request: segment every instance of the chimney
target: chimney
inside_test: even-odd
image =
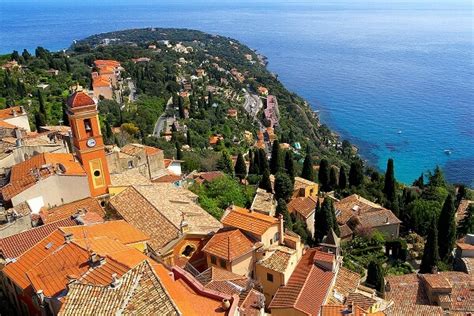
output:
[[[68,233],[64,235],[65,241],[66,243],[70,243],[72,241],[73,235],[72,233]]]
[[[110,284],[111,289],[112,288],[116,288],[119,287],[121,283],[121,279],[117,277],[117,275],[118,274],[114,273],[112,275],[112,280]]]
[[[40,305],[43,305],[45,298],[45,296],[43,290],[42,291],[41,289],[37,291],[36,294],[40,303]]]
[[[20,148],[22,145],[22,140],[21,138],[17,138],[15,141],[15,147]]]
[[[24,106],[20,106],[20,113],[25,114],[26,112]]]
[[[90,261],[92,265],[93,263],[93,265],[98,263],[99,261],[100,263],[100,257],[97,253],[93,252],[90,255]]]
[[[231,305],[229,300],[227,299],[223,299],[222,302],[222,308],[227,311],[227,309],[228,311]]]
[[[13,117],[17,117],[17,113],[15,109],[13,109],[12,112]]]
[[[282,245],[284,244],[284,223],[283,216],[281,213],[279,216],[279,244]]]
[[[21,128],[16,127],[14,130],[15,134],[15,138],[20,139],[22,138],[22,133],[20,129]]]

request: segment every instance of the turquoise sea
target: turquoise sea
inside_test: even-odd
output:
[[[323,122],[358,146],[362,156],[383,171],[388,157],[394,158],[397,178],[409,184],[424,171],[439,165],[444,169],[450,181],[474,185],[474,49],[472,1],[426,1],[421,0],[375,1],[348,0],[316,1],[249,0],[241,1],[168,1],[119,0],[115,1],[22,0],[12,1],[0,1],[0,54],[27,48],[31,50],[40,45],[52,50],[67,48],[72,41],[96,33],[138,27],[184,27],[232,37],[257,50],[269,58],[269,67],[289,89],[299,94],[310,102],[313,108],[320,111]],[[445,150],[452,150],[452,155],[446,155]]]

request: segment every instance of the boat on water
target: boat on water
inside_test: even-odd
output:
[[[451,155],[452,154],[452,150],[446,149],[445,148],[444,153],[447,155]]]
[[[402,131],[400,130],[396,133],[401,134],[402,134]]]

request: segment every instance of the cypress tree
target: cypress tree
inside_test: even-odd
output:
[[[422,173],[418,179],[413,182],[413,186],[416,186],[422,189],[423,187],[424,189],[424,174]]]
[[[251,150],[249,152],[250,159],[249,174],[257,175],[261,172],[259,172],[258,159],[258,154],[255,152]]]
[[[231,158],[228,152],[224,150],[222,153],[222,155],[217,164],[218,169],[229,175],[233,176],[234,171],[233,168],[233,163]]]
[[[439,240],[439,255],[441,259],[447,259],[452,251],[454,245],[456,234],[456,230],[455,211],[453,198],[450,193],[446,198],[442,209],[440,215],[438,222],[438,230],[439,236],[443,236]]]
[[[182,160],[183,157],[181,149],[181,144],[180,146],[179,142],[175,142],[176,154],[176,159],[178,160]]]
[[[323,219],[323,215],[320,213],[322,212],[319,198],[318,197],[315,209],[314,221],[313,238],[314,242],[317,243],[319,242],[319,237],[321,234],[319,230],[320,230],[320,223],[322,217]]]
[[[293,157],[292,152],[289,150],[287,150],[285,154],[285,168],[288,175],[294,184],[295,174],[295,169]]]
[[[357,187],[361,185],[363,181],[363,170],[362,165],[360,161],[353,161],[351,164],[349,174],[349,185]]]
[[[465,234],[470,234],[474,233],[474,204],[470,204],[468,207],[465,217],[460,221],[458,231],[458,237],[461,237],[467,235]]]
[[[237,159],[235,167],[235,175],[241,180],[245,179],[245,178],[247,174],[247,168],[242,153],[239,153]]]
[[[290,179],[285,173],[280,172],[275,175],[274,190],[275,197],[277,200],[280,199],[288,200],[293,192],[293,184]]]
[[[277,216],[281,214],[283,217],[284,223],[284,227],[287,229],[291,229],[293,225],[293,223],[290,215],[287,208],[287,205],[284,199],[278,199],[277,203],[276,214]]]
[[[438,266],[437,265],[439,261],[438,243],[438,239],[437,222],[434,216],[432,217],[426,241],[422,259],[419,272],[422,273],[432,273],[433,269]]]
[[[347,186],[347,177],[346,172],[344,166],[341,166],[340,170],[339,171],[339,178],[338,185],[340,190],[344,190]]]
[[[31,56],[31,54],[27,51],[29,50],[24,49],[22,53],[22,56],[26,62],[30,60]]]
[[[45,126],[47,125],[46,120],[43,114],[39,112],[36,112],[35,115],[35,121],[36,129],[38,130],[40,126]]]
[[[329,182],[330,181],[329,176],[330,178],[329,164],[327,160],[323,158],[320,162],[318,176],[318,180],[320,185],[321,191],[327,192],[330,191],[330,187]]]
[[[184,108],[183,99],[180,95],[178,98],[178,106],[180,118],[183,119],[185,118],[185,113]]]
[[[387,162],[387,169],[385,175],[385,181],[383,191],[388,201],[393,204],[395,200],[396,192],[396,182],[394,174],[394,166],[393,159],[389,158]]]
[[[71,68],[68,56],[64,56],[65,67],[67,72],[69,73],[71,72]]]
[[[191,147],[192,147],[192,138],[191,133],[189,128],[186,133],[186,137],[187,145]]]
[[[268,170],[269,173],[270,171],[267,156],[265,150],[260,148],[258,151],[259,157],[259,169],[262,174],[266,170]]]
[[[37,94],[39,105],[39,109],[40,113],[44,115],[45,121],[47,121],[47,114],[45,105],[43,96],[40,90],[38,88],[37,93]]]
[[[301,175],[301,177],[305,179],[310,181],[314,181],[315,176],[314,173],[312,159],[310,153],[307,153],[305,158],[304,160],[303,167]]]
[[[332,191],[336,189],[338,185],[337,178],[337,172],[335,167],[332,167],[330,171],[329,180],[329,187],[330,191]]]
[[[320,243],[322,241],[323,237],[327,235],[332,229],[338,235],[340,235],[339,228],[336,219],[334,208],[332,201],[328,198],[326,198],[320,207],[319,204],[319,199],[316,205],[315,214],[315,220],[314,239],[316,243]]]
[[[370,285],[378,291],[379,293],[383,294],[385,289],[384,274],[382,265],[379,262],[371,261],[368,266],[367,276],[366,283]]]
[[[281,160],[279,140],[274,140],[272,146],[272,150],[270,162],[270,173],[275,174],[281,170]]]
[[[270,193],[272,193],[272,185],[270,179],[270,175],[269,170],[264,170],[263,173],[262,178],[259,184],[259,188],[263,189]]]

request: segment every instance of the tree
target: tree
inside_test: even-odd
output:
[[[320,185],[321,191],[326,192],[330,191],[329,178],[330,177],[329,164],[327,160],[325,159],[321,159],[319,167],[318,178],[319,183]]]
[[[305,158],[304,160],[303,167],[301,175],[301,177],[305,179],[313,182],[315,177],[314,172],[312,160],[310,153],[307,153]]]
[[[245,161],[243,157],[242,153],[239,153],[236,161],[235,170],[235,175],[241,180],[245,179],[245,178],[247,174],[247,169]]]
[[[393,159],[389,158],[387,162],[387,169],[385,175],[385,181],[383,191],[387,199],[390,203],[393,203],[395,199],[396,193],[396,182],[394,174],[394,166]]]
[[[371,261],[368,266],[367,276],[366,283],[376,289],[379,293],[383,294],[385,289],[384,275],[383,268],[380,262]]]
[[[217,163],[217,168],[227,174],[232,176],[234,171],[233,169],[233,165],[232,160],[228,152],[224,150],[221,157]]]
[[[429,179],[429,183],[427,184],[431,187],[446,187],[446,181],[444,177],[444,175],[440,167],[438,166],[437,165],[433,173],[430,172],[428,177]]]
[[[320,207],[319,199],[317,202],[315,210],[315,220],[314,239],[316,243],[320,243],[322,241],[323,237],[327,235],[332,229],[338,235],[340,234],[338,225],[336,220],[334,206],[331,199],[326,198]]]
[[[272,186],[270,178],[270,174],[268,170],[264,170],[262,177],[262,178],[259,184],[259,188],[263,189],[270,193],[272,193]]]
[[[288,200],[291,196],[293,192],[293,184],[290,179],[285,173],[279,172],[275,175],[274,189],[275,193],[275,197],[278,201],[278,199]]]
[[[38,130],[40,126],[46,126],[47,124],[46,120],[43,114],[39,112],[36,112],[35,115],[35,121],[36,129]]]
[[[439,255],[441,259],[447,259],[452,251],[455,242],[456,234],[456,228],[455,211],[453,198],[450,193],[446,198],[441,211],[438,222],[438,230],[439,236],[443,236],[439,240]]]
[[[190,129],[188,129],[186,133],[186,137],[187,145],[191,147],[192,147],[192,138]]]
[[[180,95],[178,98],[178,106],[180,118],[183,119],[185,118],[185,113],[184,108],[183,99]]]
[[[278,140],[274,140],[272,146],[272,150],[270,162],[270,171],[272,174],[276,174],[277,172],[281,171],[281,163],[282,159],[281,158],[279,141]]]
[[[259,174],[258,158],[258,154],[255,152],[251,150],[249,152],[249,163],[250,161],[249,170],[249,174],[255,175]]]
[[[18,51],[14,50],[10,56],[10,59],[18,62],[20,60],[20,56]]]
[[[176,154],[176,159],[179,160],[183,160],[183,156],[181,148],[181,144],[180,146],[179,142],[175,142]]]
[[[433,215],[430,225],[429,230],[425,244],[424,250],[421,263],[419,273],[432,273],[437,266],[439,261],[438,243],[438,239],[437,222],[435,217]]]
[[[287,150],[285,154],[285,167],[287,175],[289,176],[293,183],[294,183],[295,173],[295,169],[293,157],[292,152],[289,150]]]
[[[471,203],[468,207],[465,217],[460,221],[458,231],[458,236],[461,237],[466,235],[467,234],[473,234],[474,232],[474,204]]]
[[[29,50],[24,49],[22,53],[22,56],[23,58],[26,62],[30,60],[31,56],[31,54],[27,51]]]
[[[344,190],[347,186],[347,179],[346,172],[344,166],[341,166],[340,170],[339,171],[339,178],[338,185],[340,190]]]
[[[269,166],[266,153],[264,149],[260,148],[259,150],[258,148],[258,152],[259,158],[258,156],[259,166],[259,170],[262,175],[264,171],[267,170],[270,172]]]
[[[329,180],[329,187],[330,191],[332,191],[336,189],[338,185],[337,172],[336,168],[334,167],[332,167],[330,171]]]
[[[71,66],[69,61],[69,57],[68,56],[64,56],[64,61],[66,69],[66,70],[69,74],[71,71]]]
[[[44,115],[46,122],[47,120],[47,113],[45,105],[43,96],[40,90],[38,88],[37,93],[37,94],[39,105],[39,111]]]
[[[283,217],[285,229],[292,229],[293,223],[290,215],[288,211],[286,202],[282,199],[279,199],[277,202],[276,214],[277,216],[282,215]]]
[[[360,161],[353,161],[350,166],[349,175],[349,185],[357,187],[361,185],[363,181],[363,169],[362,165]]]
[[[421,173],[420,177],[413,182],[413,186],[416,186],[422,189],[424,188],[424,175],[425,174]]]

